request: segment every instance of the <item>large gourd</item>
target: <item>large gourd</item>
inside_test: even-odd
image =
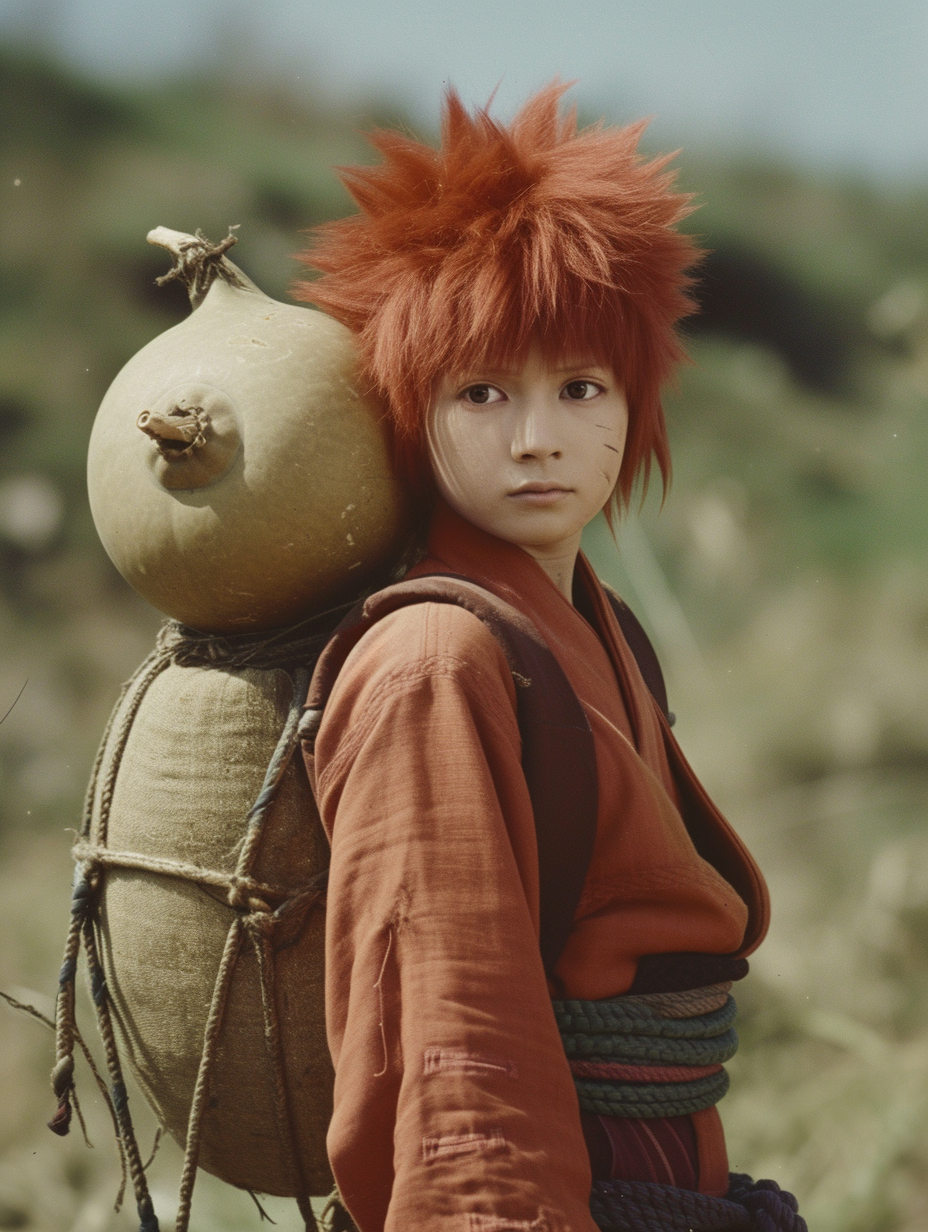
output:
[[[203,262],[204,245],[193,237],[159,228],[148,236],[185,260],[195,309],[189,318],[153,340],[126,364],[103,399],[90,439],[87,486],[94,520],[104,546],[123,576],[154,606],[195,629],[220,632],[285,626],[357,590],[395,548],[402,507],[374,406],[359,392],[351,332],[324,313],[272,301],[223,256]]]
[[[287,646],[285,626],[308,621],[377,577],[397,554],[404,527],[403,501],[389,464],[376,406],[358,391],[352,336],[324,314],[271,301],[204,239],[159,229],[148,237],[173,251],[195,307],[193,315],[146,346],[117,376],[99,409],[89,453],[89,498],[100,537],[119,570],[144,597],[190,630],[174,627],[121,699],[103,747],[77,858],[91,891],[93,925],[117,1040],[160,1121],[210,1171],[237,1186],[306,1200],[332,1187],[324,1146],[332,1081],[323,1017],[323,913],[314,889],[327,864],[327,845],[300,757],[289,759],[253,844],[254,806],[289,716],[289,740],[308,677],[299,655],[282,666],[248,666],[252,648]],[[177,1225],[186,1227],[193,1176],[187,1178]],[[207,1068],[203,1064],[204,1039],[217,1011],[221,1001]],[[206,1093],[190,1118],[198,1081]],[[219,970],[234,950],[231,972]]]

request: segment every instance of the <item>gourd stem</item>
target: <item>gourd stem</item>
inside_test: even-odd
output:
[[[202,302],[214,281],[219,278],[232,286],[245,289],[249,284],[242,274],[224,255],[238,240],[234,233],[238,226],[231,226],[226,237],[217,244],[212,243],[199,229],[193,235],[158,226],[146,236],[148,242],[167,249],[176,261],[171,270],[156,279],[156,286],[162,286],[171,281],[180,280],[186,286],[192,307],[196,308]]]

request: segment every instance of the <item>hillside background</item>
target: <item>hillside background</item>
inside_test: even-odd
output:
[[[775,924],[740,995],[742,1051],[731,1067],[733,1088],[722,1107],[734,1166],[794,1189],[814,1232],[917,1232],[928,1225],[928,562],[928,183],[890,184],[746,154],[683,157],[680,181],[705,203],[690,224],[711,251],[700,292],[704,312],[688,325],[693,362],[667,402],[676,472],[664,509],[655,495],[620,530],[618,551],[603,526],[592,527],[587,545],[601,574],[618,585],[651,630],[665,665],[682,745],[769,875]],[[49,1012],[68,912],[69,844],[96,745],[119,686],[149,649],[160,618],[122,583],[97,542],[85,498],[84,457],[95,410],[115,372],[137,349],[188,311],[178,286],[153,287],[166,256],[143,241],[155,224],[219,237],[239,223],[235,259],[268,294],[286,299],[300,230],[350,208],[329,167],[368,158],[358,130],[407,118],[389,101],[358,109],[219,71],[134,86],[81,77],[49,58],[0,45],[0,713],[0,807],[0,988]],[[94,1232],[134,1227],[131,1210],[111,1214],[118,1173],[105,1115],[82,1080],[95,1149],[47,1133],[52,1038],[39,1026],[0,1005],[0,1229]],[[208,1232],[256,1228],[259,1216],[248,1197],[205,1178],[196,1195],[194,1226]],[[179,1152],[166,1145],[151,1171],[157,1207],[166,1226],[179,1174]],[[268,1204],[281,1229],[299,1227],[286,1202]]]

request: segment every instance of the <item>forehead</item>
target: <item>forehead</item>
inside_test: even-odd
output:
[[[444,385],[468,379],[518,379],[523,377],[543,374],[549,376],[567,376],[582,370],[602,369],[611,372],[611,366],[606,358],[595,354],[592,348],[584,351],[574,350],[567,353],[559,351],[545,351],[538,343],[532,343],[525,352],[516,355],[489,351],[483,355],[465,359],[462,364],[439,374],[438,383]]]

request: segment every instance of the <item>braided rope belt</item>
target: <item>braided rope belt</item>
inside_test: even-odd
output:
[[[601,1001],[559,1000],[552,1003],[583,1111],[615,1117],[648,1118],[684,1115],[714,1106],[728,1090],[728,1076],[723,1065],[738,1049],[734,1024],[736,1009],[729,982],[684,992],[625,996]],[[769,1179],[755,1182],[743,1174],[730,1174],[727,1197],[718,1198],[674,1186],[634,1181],[594,1181],[590,1201],[592,1217],[603,1232],[808,1232],[795,1198]]]
[[[683,994],[649,994],[595,1002],[574,1000],[554,1001],[555,1016],[574,1078],[582,1110],[601,1115],[641,1118],[685,1115],[713,1106],[726,1094],[729,1080],[723,1064],[737,1052],[737,1038],[733,1025],[737,1007],[726,983],[701,991],[705,995],[698,1001]]]

